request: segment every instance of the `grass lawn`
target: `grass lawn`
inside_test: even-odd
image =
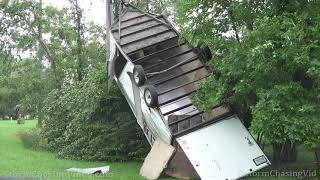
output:
[[[23,125],[17,125],[15,121],[0,121],[0,176],[13,176],[36,177],[41,177],[38,179],[60,179],[99,179],[122,180],[140,180],[145,179],[139,176],[139,171],[141,164],[140,162],[113,163],[101,162],[87,162],[68,160],[59,159],[55,157],[55,154],[43,151],[35,151],[25,148],[17,135],[19,131],[23,131],[34,128],[36,125],[36,121],[28,121]],[[110,165],[111,170],[110,174],[103,176],[98,176],[73,174],[65,171],[66,168],[77,167],[84,168]]]
[[[39,179],[82,179],[93,179],[128,180],[143,180],[139,173],[141,162],[110,163],[104,162],[89,162],[68,160],[58,159],[53,153],[42,151],[35,151],[24,147],[17,135],[19,132],[29,130],[36,126],[36,121],[26,121],[26,124],[22,125],[17,125],[15,121],[0,121],[0,176],[12,176],[35,177]],[[294,164],[274,165],[261,171],[264,172],[279,173],[288,172],[298,172],[304,170],[308,170],[315,169],[314,158],[313,152],[307,151],[301,148],[298,162]],[[84,168],[91,167],[105,166],[110,165],[111,170],[109,174],[104,176],[82,175],[65,172],[65,169],[76,167]],[[294,177],[283,177],[279,178],[273,177],[260,177],[264,175],[262,174],[254,176],[248,177],[242,179],[254,180],[267,179],[265,180],[278,179],[284,180],[289,179],[298,179]],[[271,154],[271,149],[267,148],[265,153]],[[163,178],[160,180],[174,180],[171,178]]]

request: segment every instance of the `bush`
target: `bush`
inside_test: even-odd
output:
[[[18,135],[18,136],[21,140],[24,146],[24,147],[29,148],[35,150],[39,150],[43,149],[42,137],[41,136],[40,132],[38,128],[34,128],[34,129],[28,131],[20,132]]]
[[[118,88],[114,86],[108,94],[106,84],[105,67],[94,72],[90,73],[88,77],[80,83],[60,90],[56,90],[50,93],[41,112],[39,125],[41,129],[41,133],[46,142],[46,146],[49,150],[57,152],[60,157],[71,159],[84,160],[119,161],[123,161],[142,158],[148,150],[149,146],[132,113],[130,108]]]

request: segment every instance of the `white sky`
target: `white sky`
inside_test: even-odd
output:
[[[84,11],[85,17],[88,21],[92,21],[99,24],[100,25],[105,25],[106,15],[105,11],[106,7],[106,0],[78,0],[79,5]],[[69,0],[42,0],[44,6],[49,5],[59,8],[61,8],[69,6]],[[38,1],[40,0],[36,0]]]

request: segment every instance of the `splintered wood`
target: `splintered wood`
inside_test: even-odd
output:
[[[159,178],[162,172],[171,158],[175,151],[174,147],[168,144],[167,144],[160,139],[156,139],[153,145],[151,150],[145,160],[140,170],[140,175],[145,177],[148,179],[155,179]]]

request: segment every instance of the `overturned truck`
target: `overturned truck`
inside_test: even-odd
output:
[[[123,11],[117,22],[113,23],[110,30],[111,54],[109,61],[109,78],[114,79],[120,88],[133,111],[139,125],[152,146],[158,140],[174,149],[166,159],[159,154],[154,156],[154,161],[163,162],[164,168],[149,167],[151,172],[159,174],[148,178],[153,179],[157,178],[160,173],[182,178],[197,177],[206,180],[228,180],[240,178],[269,165],[270,162],[237,116],[228,107],[216,106],[209,112],[205,112],[198,108],[192,103],[190,95],[200,88],[199,84],[202,79],[212,77],[212,70],[205,65],[205,61],[211,57],[210,50],[192,47],[186,42],[179,38],[179,33],[166,18],[164,15],[156,15],[143,12],[129,4],[125,4]],[[158,149],[157,153],[166,152]]]

